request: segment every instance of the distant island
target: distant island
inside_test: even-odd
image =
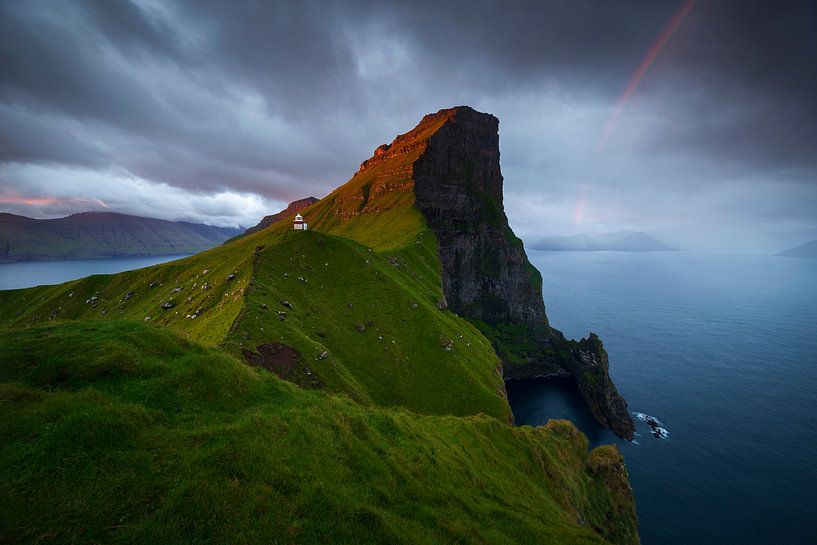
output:
[[[600,234],[581,234],[569,236],[552,236],[544,238],[533,244],[531,248],[536,250],[559,251],[600,251],[609,250],[633,252],[656,251],[673,251],[674,249],[662,243],[647,233],[636,231],[619,231],[619,232]]]
[[[178,222],[106,212],[86,212],[55,219],[36,219],[8,213],[0,213],[0,262],[10,262],[170,255],[199,252],[211,248],[240,233],[241,229],[220,227],[186,222]]]
[[[797,257],[802,258],[817,259],[817,240],[813,240],[791,249],[776,254],[777,256],[788,257]]]

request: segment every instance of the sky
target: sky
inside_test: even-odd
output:
[[[245,228],[304,196],[322,197],[347,181],[377,146],[412,128],[425,114],[460,104],[498,116],[506,210],[513,229],[529,243],[549,235],[642,230],[682,249],[774,252],[817,238],[817,1],[691,0],[413,1],[298,2],[181,0],[0,0],[0,210],[44,219],[92,209]]]

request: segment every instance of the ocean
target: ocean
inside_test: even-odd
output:
[[[642,540],[645,545],[817,544],[817,260],[756,255],[674,252],[638,253],[606,252],[528,252],[531,260],[543,274],[545,302],[552,325],[574,339],[593,331],[601,335],[610,357],[611,375],[633,412],[653,416],[668,433],[663,439],[653,436],[644,421],[636,420],[638,435],[634,444],[624,442],[592,420],[571,385],[563,382],[512,383],[508,392],[518,425],[541,425],[551,418],[568,418],[586,433],[592,445],[615,442],[624,455],[637,503]]]
[[[190,254],[160,256],[111,258],[84,260],[71,260],[6,263],[0,264],[0,290],[18,289],[36,286],[57,284],[95,274],[110,274],[137,269],[182,258]]]

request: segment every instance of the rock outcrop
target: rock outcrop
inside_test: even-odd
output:
[[[503,179],[500,169],[497,117],[465,107],[457,107],[426,116],[414,130],[377,149],[373,158],[361,165],[362,171],[395,156],[419,151],[419,156],[411,165],[411,177],[414,183],[415,204],[438,239],[444,294],[449,309],[473,321],[492,341],[502,359],[506,380],[543,376],[571,376],[594,418],[626,439],[633,439],[634,425],[625,401],[618,393],[609,375],[607,354],[599,338],[593,334],[579,341],[570,341],[549,326],[542,295],[542,277],[528,260],[521,241],[510,230],[503,206]]]
[[[491,115],[479,113],[469,108],[457,108],[426,116],[419,127],[434,123],[440,115],[447,119],[428,139],[426,149],[413,165],[416,205],[436,235],[439,242],[444,291],[450,310],[493,326],[502,323],[524,324],[542,333],[547,332],[547,319],[541,292],[541,277],[528,261],[521,242],[510,230],[503,208],[503,179],[499,167],[498,119]]]

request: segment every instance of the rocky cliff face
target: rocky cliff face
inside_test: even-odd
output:
[[[494,116],[479,113],[469,108],[456,108],[428,116],[421,124],[432,123],[440,116],[446,120],[428,140],[425,151],[413,165],[416,205],[438,238],[443,275],[444,291],[450,307],[453,311],[493,326],[503,323],[525,324],[543,335],[547,330],[547,320],[541,293],[541,277],[529,263],[520,240],[515,237],[509,228],[503,205],[503,179],[499,168],[498,120]]]
[[[633,437],[634,425],[625,401],[618,393],[608,373],[608,357],[600,340],[593,334],[580,341],[570,341],[549,326],[542,297],[542,280],[538,271],[529,263],[521,241],[511,232],[503,206],[503,178],[500,170],[497,117],[459,106],[426,116],[414,130],[379,148],[373,158],[360,166],[364,170],[400,154],[419,153],[419,157],[410,164],[410,177],[414,183],[415,205],[438,238],[444,292],[449,309],[474,321],[492,341],[503,361],[504,373],[507,380],[543,376],[571,376],[595,419],[628,440]]]

